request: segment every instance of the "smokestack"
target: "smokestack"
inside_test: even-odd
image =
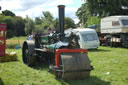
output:
[[[60,5],[58,6],[59,16],[59,27],[61,35],[60,36],[60,40],[63,41],[64,35],[64,15],[65,17],[64,10],[65,6],[64,5]]]

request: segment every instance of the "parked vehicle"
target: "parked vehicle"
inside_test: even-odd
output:
[[[110,16],[108,17],[102,18],[100,24],[101,28],[100,26],[101,35],[103,36],[102,39],[106,40],[105,43],[107,46],[113,46],[111,47],[115,46],[113,47],[118,46],[128,47],[128,16]]]
[[[72,30],[76,31],[76,35],[77,35],[79,40],[78,41],[78,42],[80,46],[80,48],[85,49],[91,49],[98,48],[100,43],[98,37],[98,36],[95,30],[94,29],[86,28],[76,28],[78,29],[74,29]]]

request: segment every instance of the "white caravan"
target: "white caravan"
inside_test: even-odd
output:
[[[111,16],[103,18],[101,20],[100,26],[101,24],[101,33],[128,33],[128,16]]]
[[[115,46],[113,47],[117,46],[115,47],[120,46],[127,47],[128,49],[128,16],[110,16],[108,17],[102,18],[101,21],[101,29],[100,27],[101,31],[101,34],[103,34],[105,39],[106,39],[106,45],[113,46],[111,47]]]
[[[76,35],[77,35],[79,39],[78,38],[78,42],[80,46],[80,48],[85,49],[93,49],[98,48],[99,44],[100,44],[99,39],[95,30],[94,29],[86,28],[76,28],[78,29],[73,29],[73,31],[76,31]]]

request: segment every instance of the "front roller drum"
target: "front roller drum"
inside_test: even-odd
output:
[[[89,77],[91,69],[90,62],[87,55],[85,53],[81,53],[77,52],[79,53],[62,53],[60,54],[62,71],[57,71],[56,74],[58,76],[65,80],[80,79],[85,79]]]

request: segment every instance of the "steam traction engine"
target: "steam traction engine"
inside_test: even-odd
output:
[[[90,73],[91,69],[92,71],[92,65],[91,67],[89,59],[87,55],[88,55],[88,51],[84,49],[80,49],[79,46],[78,41],[77,37],[78,38],[75,34],[76,33],[71,32],[67,34],[64,33],[64,5],[60,5],[58,6],[59,10],[59,29],[54,30],[53,32],[48,35],[44,35],[39,33],[35,34],[35,39],[33,40],[28,40],[24,41],[22,51],[23,62],[27,65],[29,66],[33,66],[37,60],[41,60],[43,62],[47,64],[49,64],[50,68],[56,72],[56,76],[60,78],[68,80],[73,79],[84,79],[89,77]]]

